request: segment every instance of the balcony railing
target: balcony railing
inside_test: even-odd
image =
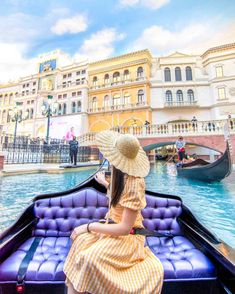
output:
[[[182,107],[193,107],[198,106],[198,101],[192,100],[194,101],[166,101],[164,105],[164,106],[169,108]]]
[[[118,81],[115,81],[111,79],[107,82],[105,84],[105,82],[101,84],[102,83],[97,83],[96,85],[92,84],[90,87],[91,90],[94,90],[102,88],[106,88],[110,87],[119,86],[131,83],[135,83],[141,81],[146,81],[147,79],[148,78],[144,76],[142,77],[138,77],[130,79],[131,78],[125,79],[123,78]]]
[[[107,112],[113,111],[124,110],[135,108],[139,108],[143,107],[148,106],[147,102],[136,102],[138,103],[121,104],[109,106],[100,107],[94,108],[90,108],[88,109],[88,113],[92,113]]]
[[[180,122],[161,124],[152,125],[134,126],[117,126],[111,129],[112,130],[118,132],[122,134],[133,134],[139,138],[150,137],[176,137],[180,135],[187,136],[212,135],[220,135],[224,134],[224,127],[228,120],[213,120],[209,121],[185,122]],[[80,137],[79,136],[79,140],[80,144],[84,146],[89,145],[93,145],[95,142],[95,132],[91,133],[88,133]],[[230,133],[235,135],[235,120],[230,120],[229,125]]]

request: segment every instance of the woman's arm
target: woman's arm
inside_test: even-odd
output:
[[[121,236],[128,235],[133,227],[137,216],[137,211],[128,208],[124,208],[121,222],[117,224],[102,224],[97,222],[89,224],[89,231],[92,232],[100,233],[115,236]],[[87,224],[75,228],[71,236],[71,240],[72,238],[73,240],[79,235],[87,232]]]

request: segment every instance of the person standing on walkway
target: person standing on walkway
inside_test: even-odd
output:
[[[154,294],[159,294],[162,288],[164,271],[160,261],[145,243],[145,236],[133,234],[133,228],[144,228],[141,211],[146,205],[144,177],[148,175],[150,168],[149,161],[137,138],[129,134],[120,134],[110,131],[103,131],[97,135],[96,144],[100,150],[111,165],[111,180],[109,184],[105,177],[104,173],[100,172],[96,174],[95,178],[97,182],[106,187],[109,197],[109,210],[106,216],[106,223],[92,222],[76,227],[72,233],[71,238],[73,242],[64,266],[64,270],[68,287],[68,294],[83,293],[94,293],[98,294],[111,293],[119,294],[126,293],[133,294],[137,293]]]
[[[73,136],[73,140],[70,140],[69,143],[69,148],[71,163],[75,165],[77,164],[77,160],[78,146],[78,141],[77,141],[75,136]]]
[[[185,141],[184,141],[182,136],[179,136],[178,139],[175,144],[176,145],[176,149],[178,154],[178,157],[182,164],[184,157],[185,159],[185,143],[186,145]]]

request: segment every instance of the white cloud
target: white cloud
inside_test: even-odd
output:
[[[107,28],[109,29],[104,29],[93,34],[92,34],[90,38],[85,40],[79,50],[75,55],[75,59],[77,60],[82,59],[97,60],[106,58],[110,56],[114,51],[114,43],[121,40],[125,38],[125,34],[119,33],[113,28]]]
[[[170,0],[120,0],[119,3],[121,7],[130,7],[138,5],[148,7],[146,8],[154,9],[158,9],[164,6],[170,2]]]
[[[72,17],[60,19],[51,27],[51,31],[57,35],[62,35],[66,33],[74,34],[85,31],[87,28],[88,24],[87,17],[83,15],[79,14],[76,15]]]
[[[177,31],[171,31],[160,26],[152,26],[146,29],[142,32],[140,36],[134,43],[128,46],[135,50],[146,48],[150,49],[155,55],[166,54],[171,53],[174,51],[180,51],[190,53],[201,53],[211,47],[233,42],[235,41],[235,24],[228,24],[218,30],[218,26],[212,25],[214,24],[207,22],[209,23],[202,23],[190,24],[186,27],[181,30]]]
[[[28,59],[24,57],[24,54],[27,49],[27,45],[20,43],[0,43],[0,82],[2,83],[15,80],[16,80],[20,77],[21,77],[33,74],[37,72],[37,61],[34,57],[34,59]]]

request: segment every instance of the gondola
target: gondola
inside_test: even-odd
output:
[[[156,154],[155,157],[156,160],[166,160],[168,158],[168,154],[166,155]]]
[[[23,212],[16,222],[0,234],[0,294],[7,294],[23,293],[32,294],[62,294],[66,293],[65,278],[63,271],[63,265],[71,244],[69,237],[73,228],[90,220],[97,221],[104,218],[107,211],[107,204],[106,190],[95,181],[93,175],[75,188],[62,192],[40,195],[34,198],[31,204]],[[178,293],[203,294],[235,293],[235,250],[215,236],[196,219],[191,212],[178,196],[169,195],[146,191],[147,206],[142,211],[144,226],[158,235],[146,237],[146,244],[161,261],[164,268],[164,282],[162,292],[164,294]]]
[[[228,140],[226,143],[226,149],[223,155],[218,159],[212,163],[210,163],[202,159],[196,159],[195,161],[185,164],[176,164],[177,171],[178,175],[183,177],[201,181],[208,182],[220,181],[227,177],[231,174],[232,170],[232,165],[231,154]]]

